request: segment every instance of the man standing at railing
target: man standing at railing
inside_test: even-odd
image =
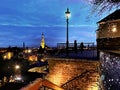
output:
[[[76,54],[77,52],[77,41],[75,39],[74,44],[74,50]]]
[[[83,53],[84,47],[83,41],[82,43],[81,41],[80,48],[81,53]]]

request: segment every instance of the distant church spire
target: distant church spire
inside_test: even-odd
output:
[[[25,49],[25,43],[23,41],[23,49]]]
[[[45,44],[44,35],[42,32],[42,37],[40,45],[42,48],[43,50],[45,48]]]

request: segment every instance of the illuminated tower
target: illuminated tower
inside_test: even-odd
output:
[[[45,48],[45,44],[44,35],[42,32],[42,37],[40,45],[40,46],[43,50]]]
[[[45,51],[45,45],[44,34],[42,32],[42,38],[40,44],[40,46],[38,50],[38,61],[42,61],[40,60],[44,57]]]

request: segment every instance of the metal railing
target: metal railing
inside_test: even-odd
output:
[[[95,47],[94,43],[92,42],[88,42],[90,43],[83,43],[84,47],[84,49],[94,49]],[[66,43],[57,43],[57,49],[65,49],[66,47]],[[69,43],[68,48],[69,46],[69,50],[74,49],[75,45],[74,47],[75,43]],[[77,44],[77,48],[79,51],[81,43],[76,43]]]
[[[97,60],[97,49],[96,44],[95,46],[93,42],[89,42],[91,43],[83,43],[83,47],[81,49],[81,43],[76,43],[77,45],[76,47],[75,43],[69,43],[69,48],[68,49],[69,53],[69,57],[72,58],[88,59],[92,59]],[[53,55],[58,55],[60,57],[65,57],[66,55],[65,56],[66,52],[66,43],[58,43],[57,45],[56,54]]]
[[[76,84],[80,85],[81,83],[80,82],[82,80],[82,78],[84,78],[85,76],[89,76],[91,73],[96,73],[97,72],[98,73],[98,70],[96,69],[96,70],[90,70],[91,71],[87,70],[82,73],[79,76],[73,78],[74,78],[66,82],[65,84],[63,84],[61,87],[64,88],[64,90],[72,90],[72,89],[75,89],[76,90],[76,89],[79,89],[83,87],[77,87],[77,85]],[[97,76],[96,81],[93,81],[95,82],[98,83],[99,80],[98,79],[99,76]],[[95,78],[96,76],[94,77]],[[98,86],[98,87],[100,87]],[[88,80],[88,79],[87,80]],[[83,82],[82,82],[83,83]],[[97,85],[98,85],[98,84]],[[85,88],[85,87],[84,87]]]

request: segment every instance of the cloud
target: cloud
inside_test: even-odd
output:
[[[1,34],[0,35],[1,39],[0,37],[1,44],[0,42],[0,47],[2,46],[17,45],[21,46],[22,42],[24,42],[29,46],[39,46],[39,45],[41,38],[41,34],[44,33],[46,42],[47,43],[50,45],[55,45],[59,42],[66,42],[66,22],[65,13],[67,6],[68,6],[72,15],[69,21],[69,38],[70,42],[73,42],[75,39],[79,41],[95,41],[95,36],[94,38],[95,33],[94,32],[96,29],[96,25],[92,23],[96,23],[96,19],[90,18],[95,22],[87,21],[86,22],[86,18],[89,12],[89,6],[86,4],[81,0],[62,0],[64,1],[58,0],[13,0],[2,0],[0,4],[0,30]]]
[[[11,0],[13,1],[4,0],[6,1],[1,1],[2,4],[0,4],[0,23],[6,23],[12,25],[34,25],[55,25],[53,24],[61,25],[65,24],[65,12],[67,7],[63,4],[66,3],[68,3],[70,6],[70,10],[72,15],[71,20],[72,24],[78,24],[80,23],[85,21],[85,18],[88,12],[85,11],[87,10],[84,6],[86,4],[81,4],[81,0],[69,1],[51,0],[53,1],[49,0],[50,1],[46,0],[23,0],[19,1]],[[75,4],[73,3],[77,3],[77,5]]]

